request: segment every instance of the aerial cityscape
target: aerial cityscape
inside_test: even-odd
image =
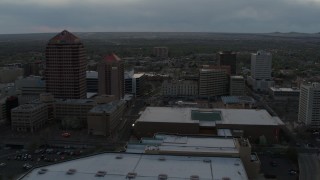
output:
[[[283,0],[269,4],[263,1],[241,0],[232,4],[228,2],[200,0],[193,10],[191,1],[172,0],[176,3],[183,3],[178,7],[168,7],[168,2],[148,2],[141,0],[102,1],[96,0],[90,3],[82,1],[73,5],[74,0],[41,2],[37,0],[28,0],[23,3],[16,1],[0,1],[0,26],[0,32],[0,180],[102,179],[171,180],[262,180],[267,179],[290,180],[320,180],[320,24],[302,21],[313,15],[320,15],[320,1],[312,0],[288,2]],[[287,23],[295,17],[289,7],[308,11],[291,24]],[[105,12],[100,12],[105,6],[112,20],[104,20],[108,25],[97,26]],[[221,15],[219,8],[212,7],[212,14],[206,6],[210,5],[236,11],[225,16]],[[203,22],[204,15],[210,15],[214,19]],[[41,24],[47,16],[53,18],[45,25]],[[128,12],[128,17],[117,14],[117,10],[122,13]],[[142,8],[133,2],[146,4]],[[184,10],[189,10],[195,15],[186,14]],[[263,5],[269,12],[260,10]],[[294,16],[287,17],[284,12]],[[9,11],[4,7],[17,11]],[[22,6],[31,8],[26,10]]]

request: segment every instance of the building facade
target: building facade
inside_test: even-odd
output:
[[[231,71],[231,75],[236,75],[237,68],[236,64],[237,66],[237,54],[235,52],[229,51],[223,51],[218,53],[218,65],[221,66],[230,66]]]
[[[268,91],[270,87],[274,85],[274,80],[273,82],[271,74],[272,72],[272,54],[261,50],[256,53],[251,54],[251,76],[248,77],[248,83],[252,86],[253,90],[266,92]]]
[[[199,96],[207,97],[211,97],[225,95],[229,93],[228,90],[228,77],[225,70],[221,69],[200,69],[199,76]]]
[[[253,53],[251,56],[251,74],[252,78],[259,80],[263,80],[263,79],[267,80],[271,80],[272,64],[272,54],[261,50],[256,53]]]
[[[47,121],[48,117],[48,113],[46,105],[42,103],[31,103],[29,104],[25,104],[17,107],[11,110],[11,124],[12,130],[16,131],[29,132],[34,132],[38,130],[42,127],[44,126]]]
[[[78,128],[82,128],[86,126],[87,119],[87,115],[90,110],[91,109],[95,106],[97,105],[96,101],[89,99],[57,99],[55,105],[55,117],[62,122],[63,121],[74,121],[74,125]]]
[[[111,136],[115,136],[120,128],[124,123],[123,114],[126,107],[126,102],[123,100],[118,100],[109,103],[96,106],[89,111],[87,120],[88,126],[88,134],[93,135]]]
[[[170,80],[172,81],[165,80],[162,84],[162,95],[165,96],[198,96],[198,81],[192,80]]]
[[[300,87],[300,95],[299,106],[298,121],[302,122],[306,125],[312,128],[320,128],[320,83],[313,83],[311,84],[302,84]]]
[[[230,96],[244,96],[245,94],[245,81],[243,76],[231,76],[230,79]]]
[[[140,96],[143,95],[145,89],[144,88],[145,81],[146,79],[146,75],[143,73],[126,73],[125,76],[125,93],[128,94],[132,94],[136,96]]]
[[[301,91],[297,88],[285,88],[271,87],[269,90],[269,95],[275,100],[299,100],[300,92]]]
[[[106,94],[107,95],[115,95],[118,99],[122,99],[124,96],[124,68],[124,64],[122,60],[116,55],[112,53],[112,54],[107,55],[98,65],[98,90],[100,95]]]
[[[50,39],[47,45],[45,54],[46,56],[46,67],[45,71],[46,87],[46,91],[53,94],[55,98],[70,99],[77,99],[86,98],[86,69],[87,63],[85,49],[79,38],[69,32],[65,30]]]
[[[98,72],[96,71],[87,71],[86,74],[87,91],[88,92],[97,93],[98,91]]]

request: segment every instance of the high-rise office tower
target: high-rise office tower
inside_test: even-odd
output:
[[[237,54],[235,52],[229,51],[223,51],[218,53],[218,65],[221,66],[230,66],[231,71],[231,75],[236,75],[236,73],[237,67],[236,69],[237,61]]]
[[[228,77],[226,71],[222,69],[208,69],[202,68],[204,69],[200,69],[199,74],[199,96],[211,97],[225,95],[229,93],[228,90]]]
[[[272,64],[272,54],[264,51],[258,51],[257,53],[253,53],[251,56],[251,77],[257,80],[271,80]]]
[[[85,51],[84,47],[79,38],[74,35],[68,31],[64,30],[49,40],[46,49],[46,67],[45,71],[46,85],[46,91],[53,94],[55,98],[70,99],[79,99],[86,98],[86,68],[87,64]]]
[[[107,55],[103,60],[99,62],[98,67],[98,91],[100,95],[104,94],[109,95],[113,95],[118,99],[120,99],[124,97],[124,64],[122,60],[116,55],[114,53]]]
[[[313,128],[320,128],[320,83],[313,83],[309,84],[302,84],[300,88],[299,112],[298,116],[298,120],[309,126]]]
[[[272,72],[272,54],[261,50],[256,53],[251,54],[251,76],[248,77],[248,83],[252,86],[253,90],[257,91],[261,91],[265,92],[269,90],[268,89],[274,85],[274,80],[273,82],[271,74]]]

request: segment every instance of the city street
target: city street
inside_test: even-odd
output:
[[[320,169],[319,159],[316,154],[304,154],[300,153],[298,159],[299,160],[300,174],[299,179],[302,180],[319,180],[320,178],[320,173],[319,169]]]

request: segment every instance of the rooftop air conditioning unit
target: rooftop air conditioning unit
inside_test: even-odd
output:
[[[126,178],[130,179],[134,179],[137,175],[137,173],[133,172],[129,172],[126,177]]]
[[[98,177],[103,177],[107,174],[106,171],[98,171],[95,176]]]
[[[166,174],[159,174],[158,179],[159,180],[167,180],[168,179],[168,175]]]
[[[67,172],[68,175],[74,175],[72,174],[76,173],[76,169],[69,169]]]
[[[191,175],[190,178],[190,180],[199,180],[200,179],[198,175]]]

